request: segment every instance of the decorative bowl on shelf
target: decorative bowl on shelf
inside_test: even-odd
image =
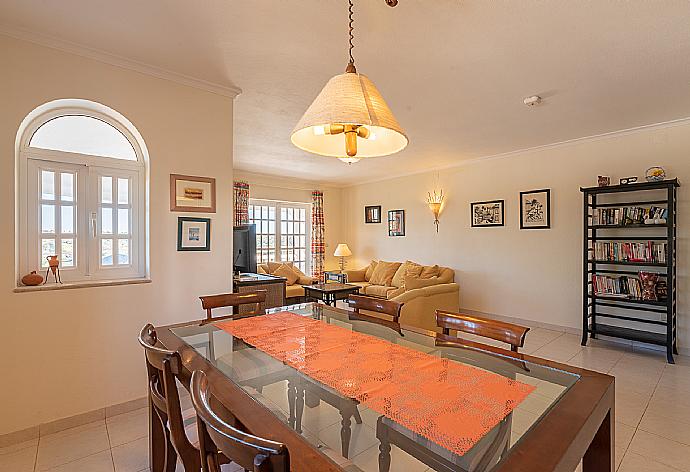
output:
[[[655,182],[665,180],[666,176],[665,170],[661,167],[657,166],[654,166],[647,169],[645,175],[647,181],[651,182]]]

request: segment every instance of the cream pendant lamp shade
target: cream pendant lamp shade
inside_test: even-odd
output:
[[[347,72],[331,78],[303,116],[293,131],[291,138],[293,144],[303,150],[320,155],[346,158],[346,133],[331,134],[331,126],[336,125],[346,125],[363,126],[368,132],[368,137],[363,137],[361,131],[357,137],[356,148],[356,158],[376,157],[392,154],[400,151],[406,147],[408,138],[375,85],[364,75],[353,72]]]

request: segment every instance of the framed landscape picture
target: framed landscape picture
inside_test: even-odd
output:
[[[546,229],[550,228],[550,189],[543,189],[531,191],[520,192],[520,229]]]
[[[381,205],[377,206],[365,206],[365,223],[381,223]]]
[[[170,176],[170,210],[182,212],[195,212],[216,213],[216,196],[215,179],[211,178],[172,174]]]
[[[208,218],[178,217],[178,228],[177,251],[210,251],[210,240],[211,220]]]
[[[471,227],[477,227],[504,226],[504,200],[493,200],[495,201],[475,202],[471,203]]]
[[[388,232],[389,236],[405,236],[405,210],[389,210],[388,213]]]

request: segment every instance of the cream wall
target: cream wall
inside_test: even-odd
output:
[[[135,337],[146,322],[162,325],[202,316],[198,295],[227,291],[231,286],[232,166],[232,98],[208,92],[30,43],[0,36],[0,89],[2,93],[0,120],[0,208],[4,223],[0,228],[0,315],[3,339],[0,345],[3,381],[0,390],[0,435],[38,424],[142,397],[146,391],[144,357]],[[59,98],[82,98],[102,103],[120,112],[134,124],[145,140],[150,156],[150,268],[152,284],[23,293],[15,293],[15,229],[13,224],[15,211],[15,138],[19,124],[30,111],[44,103]],[[169,173],[211,176],[217,179],[217,213],[212,215],[211,252],[176,252],[177,213],[169,212]]]
[[[338,268],[339,260],[332,255],[339,242],[348,242],[342,239],[344,234],[342,225],[343,221],[342,212],[342,189],[336,187],[326,186],[316,182],[251,173],[236,170],[234,176],[235,180],[244,180],[250,182],[250,198],[295,202],[311,203],[312,199],[311,194],[312,190],[322,190],[324,194],[324,217],[326,248],[325,269],[334,269]]]
[[[463,309],[529,320],[577,329],[581,329],[582,241],[582,195],[578,187],[596,185],[596,175],[611,175],[616,179],[635,175],[642,176],[650,165],[662,165],[670,176],[690,186],[690,124],[685,124],[641,130],[518,153],[503,157],[474,161],[458,167],[345,188],[346,227],[353,252],[362,266],[373,258],[398,261],[410,259],[423,263],[436,263],[453,267],[460,286],[460,305]],[[679,346],[686,351],[690,346],[688,255],[688,230],[690,226],[690,193],[687,186],[679,189],[678,274],[678,308]],[[552,230],[519,230],[519,192],[550,187],[552,200]],[[505,198],[505,227],[470,228],[470,202]],[[438,180],[446,195],[446,203],[440,218],[440,232],[435,232],[432,215],[425,203],[426,195]],[[389,209],[406,209],[406,237],[388,237],[385,217]],[[364,205],[382,205],[384,223],[380,224],[364,224]]]

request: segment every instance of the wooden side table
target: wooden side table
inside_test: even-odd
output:
[[[343,284],[339,283],[325,283],[323,284],[317,284],[308,286],[304,286],[306,301],[322,301],[330,306],[335,306],[336,301],[348,298],[349,294],[358,293],[360,287],[356,285]]]
[[[233,278],[233,291],[240,293],[252,292],[260,289],[267,291],[266,302],[260,309],[274,308],[286,305],[286,278],[265,274],[243,273]],[[250,312],[254,310],[251,305],[240,306],[240,313]]]

